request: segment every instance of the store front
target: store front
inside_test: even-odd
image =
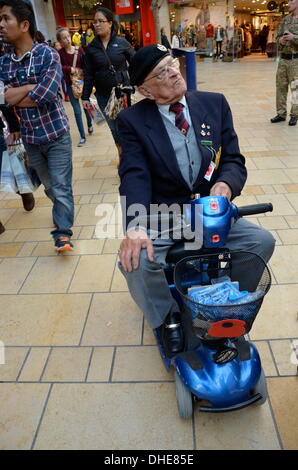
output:
[[[286,12],[286,2],[279,3],[265,0],[244,0],[190,1],[168,0],[171,30],[171,38],[174,34],[179,37],[180,47],[196,47],[198,54],[207,57],[216,55],[220,45],[220,56],[229,60],[256,52],[267,53],[267,44],[271,44],[270,51],[274,49],[276,54],[276,45],[275,38],[278,26]]]
[[[100,6],[108,8],[115,14],[115,18],[119,25],[119,29],[118,33],[126,38],[136,49],[142,45],[146,45],[156,42],[155,28],[153,16],[151,8],[151,0],[104,0],[96,2],[95,0],[93,8],[83,7],[79,4],[78,0],[52,0],[57,26],[68,27],[72,33],[78,32],[81,34],[89,29],[93,29],[93,21],[95,8]]]
[[[221,57],[228,52],[232,44],[234,32],[234,2],[231,0],[205,1],[182,2],[175,0],[168,0],[170,8],[169,9],[171,29],[171,34],[178,36],[181,47],[196,47],[197,53],[203,56],[211,57],[215,54]]]
[[[262,9],[262,8],[267,8],[267,3],[262,2],[260,6],[261,7],[253,10],[252,9],[248,12],[243,9],[236,9],[235,14],[237,23],[242,29],[244,36],[245,48],[244,50],[245,54],[260,53],[268,56],[269,57],[275,57],[277,54],[277,50],[276,35],[280,24],[286,12],[278,7],[273,10]],[[250,37],[247,40],[247,33]]]

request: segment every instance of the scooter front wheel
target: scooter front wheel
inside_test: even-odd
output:
[[[180,417],[183,419],[188,419],[192,416],[193,410],[193,399],[192,394],[183,382],[179,375],[177,371],[175,371],[176,396],[178,409]]]

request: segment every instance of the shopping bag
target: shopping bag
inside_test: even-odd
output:
[[[1,163],[0,176],[0,191],[3,192],[12,192],[16,193],[18,190],[13,172],[11,165],[9,152],[10,151],[6,150],[2,153]]]
[[[74,57],[72,67],[73,71],[74,72],[70,74],[71,82],[71,86],[74,98],[76,99],[80,99],[82,95],[84,83],[84,74],[82,69],[76,67],[79,51],[79,47],[76,46],[75,49]]]
[[[90,103],[88,107],[89,114],[94,122],[97,125],[105,121],[105,119],[99,107],[96,99],[92,98],[89,99]]]
[[[122,91],[121,86],[122,85],[118,85],[118,86],[112,88],[112,90],[107,104],[104,111],[110,119],[115,120],[120,112],[124,109],[128,107],[127,98],[126,94]]]
[[[74,72],[70,75],[71,79],[71,85],[73,94],[76,99],[80,99],[82,95],[84,83],[84,79],[83,70],[76,68]]]
[[[2,157],[1,169],[0,184],[0,191],[25,193],[31,193],[37,188],[33,184],[31,180],[30,176],[26,168],[24,159],[25,151],[23,144],[19,144],[10,146],[3,152]]]
[[[38,175],[36,171],[33,167],[30,166],[29,157],[23,145],[24,154],[23,152],[23,154],[24,164],[32,184],[34,188],[34,190],[38,189],[41,184],[41,182]]]

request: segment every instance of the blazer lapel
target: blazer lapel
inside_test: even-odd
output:
[[[146,111],[144,122],[148,129],[148,135],[156,152],[158,153],[161,159],[166,165],[169,171],[175,179],[179,178],[179,181],[187,187],[188,187],[187,183],[184,179],[182,175],[179,167],[174,149],[172,145],[166,129],[157,107],[153,101],[152,101]]]
[[[193,184],[195,185],[202,180],[207,170],[212,158],[212,155],[210,151],[207,147],[201,144],[201,140],[208,140],[208,136],[205,137],[200,133],[205,129],[201,126],[208,124],[208,112],[204,109],[199,106],[197,96],[191,93],[186,93],[186,98],[188,105],[194,131],[196,136],[197,143],[201,153],[202,159],[200,170],[196,182]]]

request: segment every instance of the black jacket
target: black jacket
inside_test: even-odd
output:
[[[20,127],[19,120],[14,110],[14,108],[7,107],[6,105],[0,105],[0,111],[2,112],[5,119],[9,127],[9,130],[11,133],[20,131]],[[1,116],[0,117],[0,132],[5,126]]]
[[[110,70],[109,62],[103,49],[103,45],[98,35],[95,38],[85,50],[84,63],[83,62],[84,76],[84,87],[82,97],[83,100],[88,100],[92,92],[93,85],[95,87],[97,92],[102,96],[108,97],[110,94],[112,89],[117,83],[113,74]],[[113,34],[108,44],[106,51],[112,64],[116,70],[118,83],[129,84],[129,79],[127,61],[129,64],[135,52],[135,51],[126,39]]]

